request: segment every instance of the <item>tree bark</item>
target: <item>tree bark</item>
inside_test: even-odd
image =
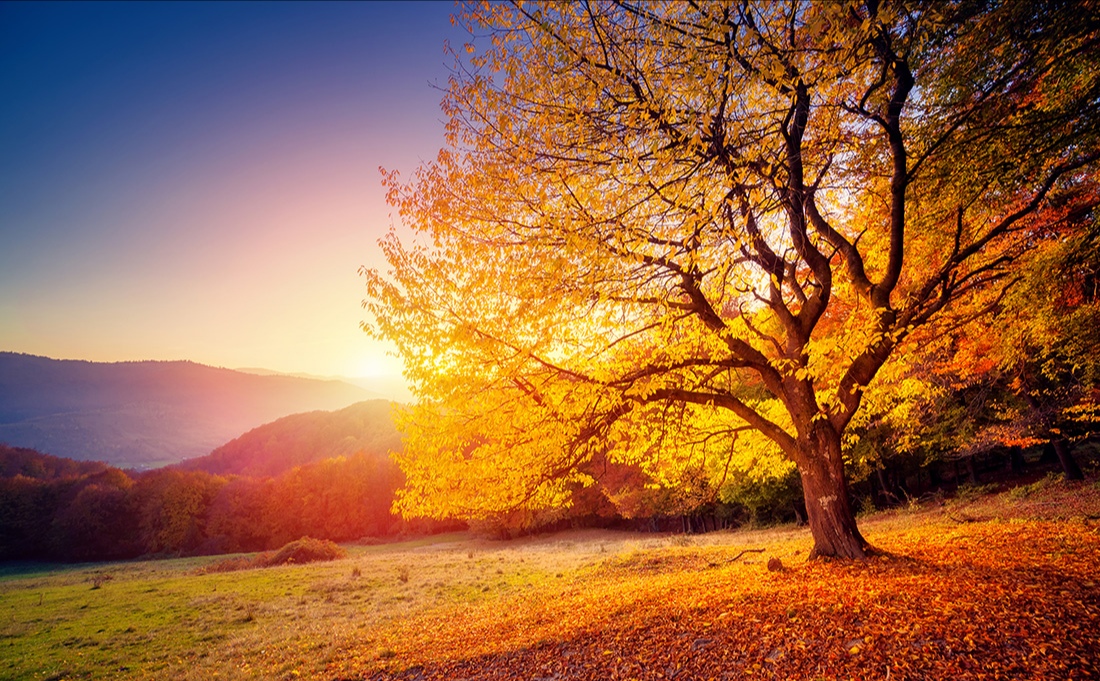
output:
[[[1071,452],[1065,439],[1059,438],[1052,441],[1052,445],[1055,452],[1062,467],[1066,480],[1083,480],[1084,477],[1082,472]]]
[[[968,478],[969,483],[976,486],[980,483],[980,480],[974,456],[966,456],[965,461]]]
[[[804,496],[808,522],[815,543],[809,558],[833,557],[849,559],[861,559],[867,556],[870,547],[857,528],[843,468],[840,437],[830,426],[819,423],[814,426],[810,439],[802,443],[804,450],[798,465]]]
[[[1007,453],[1006,468],[1009,473],[1014,476],[1022,474],[1025,464],[1023,456],[1019,447],[1009,447]]]

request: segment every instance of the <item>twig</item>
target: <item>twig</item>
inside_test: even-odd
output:
[[[943,511],[945,516],[956,523],[960,524],[964,524],[978,522],[983,522],[989,518],[975,517],[964,514],[957,518],[947,511]]]
[[[749,549],[743,550],[738,554],[732,558],[721,562],[712,562],[708,565],[711,567],[717,567],[721,565],[733,563],[747,553],[761,553],[765,551],[765,549],[762,548],[758,549]]]

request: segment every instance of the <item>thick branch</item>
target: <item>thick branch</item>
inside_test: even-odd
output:
[[[841,234],[833,228],[821,214],[816,204],[814,192],[807,192],[805,204],[807,214],[815,230],[829,241],[832,246],[838,250],[845,259],[848,274],[858,292],[863,295],[869,297],[872,285],[866,274],[863,258],[855,244],[849,241]]]
[[[793,460],[798,456],[797,441],[781,427],[757,412],[747,404],[729,394],[700,392],[673,388],[659,389],[640,399],[650,402],[668,400],[708,406],[716,406],[724,408],[732,412],[773,441]]]
[[[903,107],[914,84],[914,80],[907,62],[895,55],[884,37],[879,40],[882,59],[892,62],[895,80],[894,91],[887,106],[887,111],[882,123],[887,135],[891,152],[892,166],[890,185],[890,241],[887,268],[882,280],[871,291],[872,301],[879,307],[888,307],[890,295],[896,286],[900,276],[903,264],[905,233],[905,194],[908,183],[908,174],[905,143],[900,128],[900,119]]]

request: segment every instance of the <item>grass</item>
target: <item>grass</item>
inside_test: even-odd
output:
[[[1026,489],[862,516],[860,526],[871,542],[891,554],[861,567],[805,562],[811,543],[806,529],[788,527],[687,537],[588,531],[498,543],[455,534],[396,544],[346,547],[348,556],[329,562],[199,574],[222,557],[75,566],[4,566],[0,574],[0,679],[76,679],[355,678],[419,667],[446,679],[453,665],[491,665],[504,654],[536,658],[551,646],[569,646],[577,658],[555,653],[555,659],[581,659],[599,641],[594,664],[626,665],[630,657],[599,657],[616,646],[605,637],[651,636],[630,650],[675,651],[679,627],[695,665],[712,658],[691,646],[726,635],[729,648],[743,651],[744,663],[775,674],[781,659],[793,665],[806,653],[772,642],[758,629],[739,629],[730,623],[778,617],[775,631],[815,617],[846,618],[857,607],[895,618],[949,629],[909,641],[953,641],[955,626],[970,626],[975,616],[960,618],[970,591],[966,584],[980,576],[994,594],[1000,574],[1013,581],[1047,564],[1067,575],[1100,573],[1100,488],[1048,481]],[[886,638],[864,618],[858,627],[846,619],[832,627],[850,637],[838,642],[840,672],[862,659],[871,660]],[[1046,605],[1036,600],[1019,606],[1028,612],[1046,613]],[[765,569],[769,558],[779,558],[787,569],[773,573]],[[1097,592],[1084,587],[1081,603],[1092,603]],[[985,624],[1006,627],[1008,614]],[[912,602],[903,597],[909,588],[918,591]]]
[[[8,566],[0,579],[0,679],[233,678],[322,677],[335,652],[370,642],[395,622],[422,610],[494,600],[502,594],[546,585],[584,562],[587,549],[598,553],[599,545],[562,550],[567,544],[557,541],[486,542],[462,534],[377,546],[346,545],[348,557],[330,562],[200,574],[205,568],[223,561],[223,557],[58,567],[45,565]]]

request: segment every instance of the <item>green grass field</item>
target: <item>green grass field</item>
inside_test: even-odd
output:
[[[331,562],[196,575],[197,570],[224,557],[165,560],[60,567],[13,565],[0,570],[0,679],[229,678],[296,678],[322,675],[335,652],[353,648],[372,648],[377,633],[408,614],[460,604],[490,601],[508,593],[545,587],[613,554],[666,544],[665,538],[598,532],[580,534],[573,541],[557,538],[496,542],[474,539],[465,534],[445,535],[403,543],[369,546],[347,546],[349,557]],[[375,650],[381,661],[391,656],[386,648]]]
[[[458,533],[398,544],[347,547],[349,556],[332,562],[199,574],[197,570],[224,557],[68,566],[0,565],[0,679],[81,679],[342,678],[508,652],[582,636],[594,625],[607,629],[625,611],[659,619],[661,607],[711,592],[751,598],[772,588],[788,588],[790,579],[831,582],[845,575],[821,575],[804,561],[812,542],[803,528],[786,527],[688,537],[585,531],[498,543]],[[865,516],[860,523],[871,542],[899,554],[920,554],[924,545],[952,550],[1017,531],[1048,535],[1072,526],[1073,561],[1085,556],[1098,569],[1100,558],[1085,551],[1096,536],[1100,494],[1095,484],[1075,487],[1055,484]],[[782,585],[763,567],[769,557],[779,557],[788,568]],[[746,547],[764,550],[734,559]],[[1005,562],[1025,560],[1007,555]]]

